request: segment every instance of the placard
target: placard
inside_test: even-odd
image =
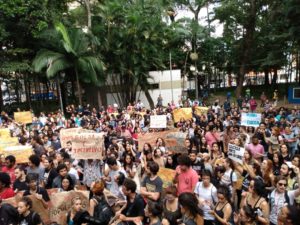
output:
[[[31,146],[23,146],[19,145],[21,146],[12,146],[4,148],[3,154],[6,156],[11,155],[15,156],[16,160],[16,163],[28,163],[29,161],[29,157],[33,154],[33,150],[32,150]]]
[[[68,141],[72,141],[72,140],[76,134],[78,134],[81,129],[82,128],[70,128],[68,129],[61,129],[60,132],[60,140],[62,148],[66,148],[67,147],[67,143]]]
[[[143,148],[145,143],[149,143],[152,147],[152,148],[156,145],[156,141],[158,137],[159,138],[165,139],[167,134],[170,134],[171,132],[175,132],[178,130],[174,129],[172,130],[156,132],[145,133],[139,134],[138,139],[139,152],[140,150],[141,152]]]
[[[0,131],[0,139],[5,138],[10,138],[11,137],[10,130],[7,128],[1,128]]]
[[[66,218],[67,214],[72,207],[72,200],[77,197],[81,199],[82,203],[82,206],[83,210],[88,210],[89,204],[89,192],[87,191],[70,191],[68,192],[61,192],[50,195],[51,203],[51,205],[48,210],[49,212],[49,217],[51,222],[56,222],[61,225],[66,225]]]
[[[75,135],[73,139],[72,140],[72,157],[76,159],[102,159],[102,152],[104,148],[104,134],[102,133],[80,133],[76,135]]]
[[[19,145],[19,142],[17,137],[2,137],[4,138],[0,138],[0,153],[4,153],[3,152],[6,147],[15,146]]]
[[[155,128],[159,129],[166,128],[167,126],[167,116],[165,115],[153,115],[151,116],[150,117],[150,128]]]
[[[198,106],[194,108],[194,113],[199,116],[205,115],[206,116],[209,109],[208,107],[202,107]]]
[[[185,141],[187,134],[182,132],[172,132],[168,134],[167,133],[165,141],[167,149],[173,151],[177,153],[187,153],[185,146]]]
[[[258,127],[261,121],[261,114],[259,113],[242,113],[241,120],[241,126],[245,126]]]
[[[236,162],[240,164],[243,164],[243,159],[245,150],[246,149],[232,144],[228,144],[228,158],[229,158]]]
[[[174,121],[175,123],[179,122],[182,117],[185,121],[186,120],[192,119],[192,108],[180,108],[178,109],[174,109],[173,111],[173,115]]]
[[[163,188],[167,188],[169,186],[173,185],[173,180],[175,176],[176,172],[176,171],[171,169],[165,168],[160,168],[158,173],[156,174],[162,179],[163,183]]]
[[[27,124],[32,123],[32,113],[30,111],[27,111],[23,112],[14,112],[14,120],[18,123]]]

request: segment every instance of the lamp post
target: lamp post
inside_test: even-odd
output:
[[[65,75],[64,71],[63,73],[60,73],[59,76],[56,77],[57,81],[57,87],[59,98],[60,103],[61,113],[64,113],[64,111],[62,97],[60,85],[61,80],[63,80],[65,76]]]
[[[199,94],[198,85],[198,74],[196,62],[198,59],[198,54],[195,52],[194,52],[190,54],[190,59],[194,62],[194,66],[191,66],[190,69],[195,77],[195,97],[197,101],[199,96],[198,92]]]

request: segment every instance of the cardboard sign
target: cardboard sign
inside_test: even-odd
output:
[[[243,160],[242,160],[244,156],[245,149],[241,147],[231,144],[228,144],[228,158],[229,158],[236,162],[240,164],[243,164]]]
[[[186,120],[192,119],[192,108],[180,108],[178,109],[174,109],[173,111],[173,115],[174,121],[175,123],[179,122],[182,117],[185,121]]]
[[[165,115],[152,115],[154,116],[150,116],[150,128],[156,128],[160,129],[168,127],[167,126],[167,116]]]
[[[82,203],[82,206],[83,210],[88,210],[89,204],[89,192],[87,191],[71,191],[67,192],[61,192],[53,194],[50,197],[51,201],[51,205],[48,210],[49,212],[49,217],[51,222],[56,222],[61,225],[66,225],[66,217],[68,212],[72,207],[72,200],[77,197],[81,199]]]
[[[182,132],[172,132],[168,134],[167,133],[165,141],[167,149],[173,151],[177,153],[185,153],[182,151],[186,151],[184,143],[186,138],[187,134],[186,134]]]
[[[13,146],[4,148],[3,154],[6,156],[11,155],[15,156],[17,164],[18,163],[28,163],[29,159],[29,157],[33,154],[33,150],[32,150],[31,146],[23,146],[19,145],[21,146]]]
[[[1,129],[0,130],[0,139],[5,138],[10,138],[11,137],[10,132],[11,131],[7,128],[3,128]]]
[[[32,123],[32,113],[30,111],[27,111],[23,112],[14,112],[14,120],[18,123],[27,124]]]
[[[259,113],[242,113],[241,120],[241,126],[245,126],[258,127],[261,121],[261,114]]]
[[[163,131],[157,132],[153,132],[141,134],[138,137],[138,141],[139,151],[142,151],[143,148],[145,143],[149,143],[152,147],[156,146],[156,142],[157,138],[160,138],[165,139],[167,135],[168,134],[172,132],[176,132],[178,130],[172,129],[174,130]]]
[[[203,115],[207,115],[207,113],[209,109],[208,107],[203,107],[197,106],[199,107],[195,107],[194,112],[196,115],[201,116]]]
[[[102,159],[102,152],[104,148],[104,134],[102,133],[78,133],[72,140],[72,157],[76,159]]]
[[[173,180],[175,176],[176,173],[175,170],[170,169],[166,168],[160,168],[158,173],[157,175],[162,179],[163,183],[163,188],[167,188],[167,187],[172,185],[173,184]]]
[[[17,137],[4,137],[6,138],[2,137],[4,138],[0,138],[0,154],[3,154],[4,150],[6,147],[15,146],[19,145],[19,142]]]
[[[81,129],[82,128],[71,128],[69,129],[61,129],[60,132],[60,140],[62,148],[66,148],[67,146],[67,142],[72,140],[76,134],[78,134]]]

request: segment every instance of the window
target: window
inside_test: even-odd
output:
[[[300,88],[293,88],[293,98],[296,99],[300,99]]]

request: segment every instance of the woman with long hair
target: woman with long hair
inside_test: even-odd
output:
[[[74,198],[73,198],[71,202],[72,202],[71,210],[67,213],[67,218],[66,216],[67,222],[67,224],[70,225],[74,225],[74,221],[73,220],[76,214],[80,212],[81,210],[82,212],[82,199],[81,201],[80,197],[76,197]]]
[[[149,225],[161,225],[162,223],[162,215],[163,209],[162,205],[158,202],[149,201],[145,209],[145,216],[149,218]]]
[[[234,224],[237,225],[257,225],[256,220],[256,213],[250,206],[244,205],[240,210],[238,214],[234,213]]]
[[[194,194],[185,192],[185,193],[180,194],[178,201],[179,201],[180,209],[182,216],[182,223],[188,225],[203,225],[204,223],[203,214],[202,210],[198,207],[198,200],[196,196]]]
[[[283,162],[283,158],[281,154],[279,153],[281,152],[274,152],[272,156],[272,159],[271,159],[273,163],[273,174],[276,176],[280,175],[280,169]]]
[[[257,178],[252,180],[251,179],[248,192],[241,204],[241,207],[246,206],[247,206],[253,209],[256,213],[255,221],[259,224],[265,224],[265,225],[269,224],[269,205],[265,198],[266,194],[265,187],[265,185],[262,179]]]
[[[177,195],[177,190],[176,186],[170,186],[166,188],[165,193],[166,193],[165,198],[163,205],[163,218],[165,218],[169,223],[173,225],[177,225],[178,224],[177,221],[180,217],[181,219],[181,214],[180,210],[179,203]]]
[[[229,188],[227,186],[222,185],[220,185],[217,191],[217,196],[218,200],[214,209],[209,212],[215,217],[215,225],[222,225],[227,224],[233,220],[232,215],[233,212],[232,207],[230,203],[231,195]]]
[[[128,154],[126,154],[124,160],[123,164],[123,168],[126,172],[127,176],[128,177],[132,179],[135,177],[137,169],[136,170],[136,165],[134,163],[134,157],[132,155]]]
[[[263,180],[265,184],[266,190],[271,191],[273,188],[274,180],[273,167],[273,163],[272,161],[268,159],[269,160],[264,159],[266,160],[263,160],[261,168]]]
[[[59,192],[68,191],[74,190],[74,184],[72,179],[70,175],[67,175],[61,179],[61,188],[59,188],[58,192],[59,190]]]

